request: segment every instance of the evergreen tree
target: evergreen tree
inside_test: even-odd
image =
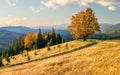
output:
[[[19,43],[18,42],[19,48],[19,53],[22,49],[23,52],[24,48],[24,36],[23,35],[19,37],[18,41]]]
[[[54,45],[53,44],[53,39],[51,37],[50,42],[50,46]]]
[[[50,42],[50,34],[48,32],[45,37],[45,45],[49,44],[47,43]]]
[[[9,56],[13,56],[20,53],[21,49],[23,52],[24,48],[24,36],[21,36],[17,39],[12,41],[12,43],[9,48],[8,51]]]
[[[111,40],[113,38],[110,36],[109,35],[108,40]]]
[[[46,42],[44,37],[43,39],[43,47],[47,46],[46,45]]]
[[[106,40],[106,37],[104,36],[103,35],[102,40]]]
[[[53,27],[50,33],[50,35],[53,41],[53,45],[55,45],[57,41],[56,40],[56,34],[54,29]]]
[[[2,57],[0,57],[0,66],[3,66]]]
[[[61,43],[62,43],[66,42],[64,40],[64,38],[62,38]]]
[[[59,44],[63,41],[61,41],[62,39],[60,35],[61,34],[56,34],[56,42],[57,40],[56,44]]]
[[[9,54],[7,52],[6,57],[6,61],[9,62],[10,62]]]
[[[15,55],[14,54],[13,46],[10,46],[8,50],[8,54],[11,56]]]
[[[37,35],[37,47],[38,49],[43,47],[44,45],[43,44],[43,40],[41,32],[41,29],[39,29],[39,31]]]
[[[21,49],[19,54],[21,54],[22,56],[23,52]]]
[[[3,59],[6,55],[6,50],[2,50],[2,57]]]

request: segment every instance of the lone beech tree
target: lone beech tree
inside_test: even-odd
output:
[[[82,11],[78,13],[73,16],[72,15],[71,21],[71,25],[68,26],[68,30],[71,32],[69,33],[74,37],[72,38],[79,39],[80,37],[84,39],[82,40],[85,41],[87,40],[87,36],[92,35],[96,32],[100,32],[100,27],[96,17],[95,16],[95,12],[94,14],[91,8],[88,8],[84,11]]]

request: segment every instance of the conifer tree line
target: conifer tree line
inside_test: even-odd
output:
[[[7,55],[7,57],[10,56],[8,57],[12,56],[22,53],[24,49],[25,50],[30,51],[31,50],[43,48],[49,45],[50,46],[62,43],[64,42],[64,40],[61,36],[60,34],[56,34],[54,28],[49,32],[47,32],[41,33],[41,29],[39,29],[39,31],[35,33],[30,32],[25,36],[21,36],[16,40],[13,41],[10,46],[7,52],[5,51],[7,50],[3,50],[2,53],[1,58],[6,58]]]

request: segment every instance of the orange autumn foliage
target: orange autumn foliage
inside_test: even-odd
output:
[[[25,48],[31,49],[31,48],[35,41],[35,35],[34,34],[30,32],[30,33],[27,34],[24,40],[24,41],[25,46],[24,44]]]
[[[96,17],[95,16],[95,15],[92,10],[91,8],[87,8],[86,11],[82,11],[78,13],[73,16],[72,15],[71,21],[71,25],[68,26],[68,30],[71,32],[69,33],[74,37],[72,38],[79,39],[81,36],[85,42],[86,41],[86,37],[90,35],[92,35],[96,32],[94,31],[99,32],[100,32],[100,27]]]

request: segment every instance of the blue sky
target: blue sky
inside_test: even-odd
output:
[[[86,7],[88,7],[92,8],[93,12],[95,12],[96,17],[98,18],[98,22],[101,23],[115,24],[120,23],[120,0],[0,0],[0,27],[5,26],[25,26],[29,27],[42,26],[46,26],[57,25],[61,24],[70,23],[71,16],[81,11],[86,9]]]

